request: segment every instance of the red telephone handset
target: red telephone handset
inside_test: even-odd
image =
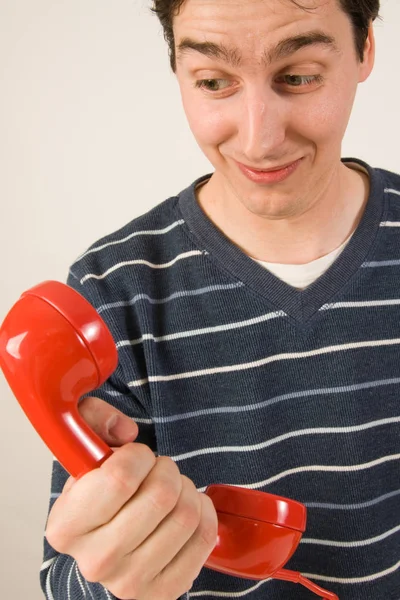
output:
[[[80,415],[77,407],[79,398],[97,388],[110,376],[117,367],[118,357],[115,343],[105,323],[90,303],[71,287],[57,281],[47,281],[24,292],[9,312],[0,329],[0,366],[16,398],[37,432],[69,474],[77,478],[99,466],[112,454],[112,450],[90,428]],[[281,569],[297,548],[306,526],[306,507],[299,502],[264,492],[227,485],[217,484],[208,486],[205,492],[212,500],[218,515],[218,541],[204,566],[223,573],[245,578],[259,580],[271,577],[300,583],[321,597],[330,600],[338,600],[337,595],[324,590],[295,571]]]

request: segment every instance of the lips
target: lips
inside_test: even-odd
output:
[[[279,171],[291,165],[299,159],[296,159],[284,164],[264,169],[261,169],[246,165],[242,163],[238,163],[240,164],[244,167],[253,171],[262,173],[264,172],[268,172]]]
[[[248,167],[240,163],[236,163],[241,172],[250,180],[254,183],[263,185],[280,183],[284,181],[294,173],[301,162],[303,157],[293,162],[287,163],[283,166],[274,167],[267,170],[257,170]]]

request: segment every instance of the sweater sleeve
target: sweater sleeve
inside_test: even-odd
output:
[[[117,600],[102,584],[88,582],[81,574],[77,563],[71,556],[58,553],[48,542],[44,536],[43,562],[40,572],[40,584],[47,600]],[[138,399],[125,384],[120,363],[116,370],[102,386],[90,392],[85,396],[96,396],[106,401],[131,418],[138,424],[139,434],[136,440],[149,446],[155,453],[157,452],[155,432],[153,422],[144,405],[143,399]],[[47,517],[53,505],[61,494],[69,474],[54,457],[51,479],[51,492]],[[82,286],[79,279],[71,271],[67,280],[67,284],[76,290],[96,307],[104,300],[99,297],[100,292],[96,286]],[[113,324],[106,321],[114,336]]]

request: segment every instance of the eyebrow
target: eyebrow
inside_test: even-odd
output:
[[[269,50],[265,50],[261,61],[263,66],[269,66],[274,62],[289,57],[304,47],[315,46],[322,46],[335,53],[340,53],[339,49],[334,38],[320,30],[313,30],[302,34],[283,39],[273,48]],[[177,61],[180,61],[186,53],[194,51],[226,63],[233,68],[239,68],[242,64],[242,56],[239,49],[208,41],[204,42],[199,42],[188,37],[184,37],[177,47]]]

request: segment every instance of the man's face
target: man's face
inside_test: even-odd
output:
[[[356,52],[351,22],[335,0],[301,0],[301,5],[315,10],[304,11],[289,0],[187,0],[173,22],[177,57],[177,77],[188,122],[198,144],[215,169],[214,177],[220,191],[234,196],[253,213],[272,218],[298,214],[305,211],[310,203],[310,189],[316,196],[326,188],[340,165],[341,144],[348,123],[358,84],[367,78],[373,66],[373,35],[371,31],[364,63],[360,63]],[[257,169],[269,169],[287,164],[298,159],[302,159],[295,171],[283,181],[262,184],[249,180],[242,172],[235,161]],[[236,61],[233,65],[224,59],[190,49],[179,51],[179,45],[186,38],[199,43],[210,42],[232,50]],[[301,43],[279,44],[288,38],[308,36],[312,31],[317,42],[300,47]]]

